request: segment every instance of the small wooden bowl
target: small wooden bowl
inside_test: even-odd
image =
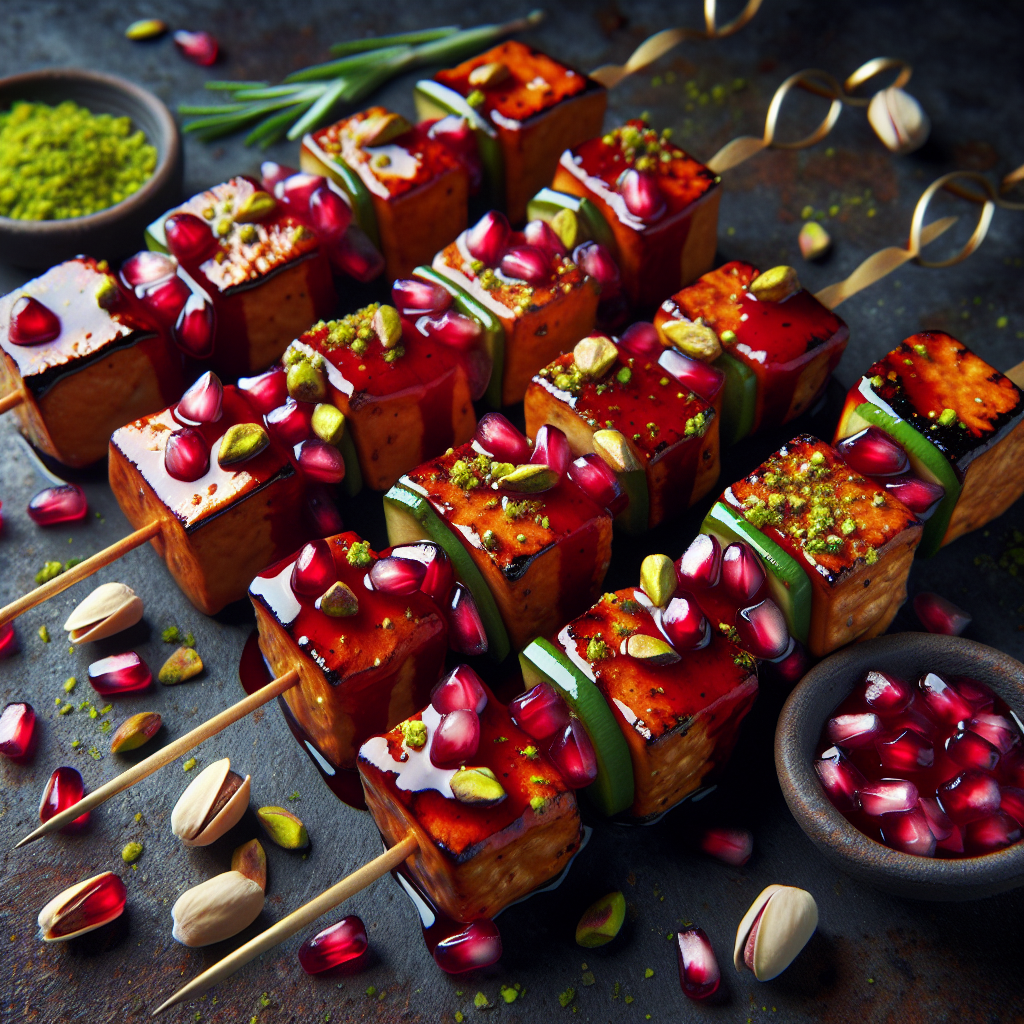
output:
[[[18,99],[55,105],[69,99],[93,112],[130,116],[134,128],[140,128],[158,152],[156,170],[137,192],[111,207],[83,217],[43,221],[32,221],[0,217],[0,261],[28,268],[46,268],[81,253],[113,260],[142,248],[144,227],[179,200],[182,185],[183,157],[178,128],[169,110],[154,94],[120,77],[84,70],[67,68],[42,70],[0,79],[0,110],[6,111]]]
[[[786,802],[801,828],[822,852],[846,873],[881,890],[909,898],[938,901],[960,901],[982,898],[1024,885],[1024,841],[992,854],[954,859],[925,858],[893,850],[863,835],[827,799],[813,767],[818,740],[828,716],[869,669],[879,669],[913,682],[926,670],[949,676],[968,675],[986,684],[1005,701],[1019,719],[1024,719],[1024,664],[989,647],[963,638],[905,632],[850,646],[819,663],[804,678],[789,697],[779,718],[775,740],[775,766]]]

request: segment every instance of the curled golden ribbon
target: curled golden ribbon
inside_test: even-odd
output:
[[[734,167],[767,148],[796,150],[813,146],[829,134],[841,114],[844,105],[867,106],[871,100],[854,95],[854,91],[871,79],[887,71],[898,69],[898,74],[890,86],[901,87],[910,80],[913,68],[906,62],[895,58],[875,57],[859,67],[840,84],[832,75],[822,69],[806,69],[789,76],[777,89],[773,96],[766,115],[764,132],[761,137],[741,136],[724,145],[705,165],[717,175]],[[828,112],[813,131],[801,138],[791,142],[780,141],[776,137],[779,119],[784,101],[791,91],[796,87],[831,100]]]
[[[652,63],[682,42],[692,39],[710,40],[724,38],[737,32],[750,22],[760,8],[762,0],[748,0],[743,9],[734,19],[718,28],[716,17],[716,0],[704,0],[705,30],[686,28],[666,29],[650,37],[638,47],[623,65],[605,64],[590,73],[591,77],[610,89],[614,87],[627,77]]]

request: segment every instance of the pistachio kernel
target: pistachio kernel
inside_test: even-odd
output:
[[[630,447],[626,438],[620,431],[612,429],[603,429],[595,432],[593,436],[593,442],[596,453],[613,469],[617,472],[632,472],[641,470],[642,466]]]
[[[381,146],[390,142],[412,129],[411,123],[400,115],[392,112],[386,112],[365,118],[354,127],[354,132],[358,146],[363,147]]]
[[[222,466],[231,465],[251,458],[263,451],[269,444],[269,437],[263,427],[255,423],[239,423],[230,427],[221,440],[218,452],[218,463]]]
[[[694,322],[672,319],[662,325],[662,331],[673,346],[686,355],[705,362],[710,362],[718,358],[722,351],[719,338],[715,331],[699,321]]]
[[[305,826],[297,816],[285,808],[277,806],[269,806],[258,809],[257,816],[272,841],[277,845],[285,849],[302,849],[309,845],[309,837]]]
[[[239,223],[254,223],[262,220],[274,212],[277,206],[277,200],[265,191],[257,190],[250,194],[239,206],[234,216],[235,221]]]
[[[608,373],[615,363],[618,357],[618,350],[614,343],[607,337],[603,335],[590,335],[577,343],[573,351],[574,362],[580,373],[591,379],[599,379]]]
[[[662,640],[645,634],[632,634],[625,642],[625,653],[630,656],[650,666],[664,666],[680,661],[680,656],[669,644]]]
[[[564,208],[557,212],[550,222],[550,226],[567,250],[571,252],[576,246],[580,236],[579,221],[575,211]]]
[[[158,19],[142,19],[131,23],[125,31],[125,37],[133,41],[141,41],[154,39],[164,34],[167,30],[166,23]]]
[[[326,443],[336,447],[340,446],[344,435],[345,425],[345,415],[333,405],[328,403],[320,403],[315,408],[311,420],[311,426],[315,435]]]
[[[337,580],[317,601],[317,606],[321,612],[331,617],[350,617],[356,615],[359,609],[358,598],[349,586]]]
[[[481,89],[491,88],[508,80],[512,74],[504,62],[488,62],[473,69],[468,76],[468,81],[471,86]]]
[[[120,296],[120,293],[116,283],[112,277],[108,275],[104,275],[102,280],[97,287],[95,294],[96,302],[101,308],[109,310],[116,304]]]
[[[204,666],[200,656],[194,648],[182,646],[175,650],[166,660],[159,671],[158,676],[159,681],[165,685],[175,685],[193,678],[203,671]]]
[[[427,727],[422,721],[416,720],[407,720],[400,723],[398,727],[403,735],[405,745],[412,749],[418,750],[423,748],[426,744],[428,733]]]
[[[656,607],[665,607],[677,590],[677,578],[674,562],[665,554],[652,554],[645,557],[641,566],[640,577],[641,587]]]
[[[267,872],[265,851],[259,841],[254,838],[238,847],[233,851],[231,861],[231,870],[236,871],[253,881],[265,891]]]
[[[575,936],[577,944],[586,948],[594,948],[607,944],[615,938],[621,929],[625,918],[626,905],[623,893],[618,890],[606,895],[592,904],[584,913],[578,923]]]
[[[143,852],[143,844],[136,842],[130,842],[123,847],[121,854],[122,860],[127,864],[132,864],[140,858]]]
[[[130,717],[121,724],[113,735],[110,748],[112,753],[119,753],[138,748],[150,740],[160,729],[162,722],[161,716],[154,712],[142,712]]]
[[[381,305],[374,314],[371,326],[382,346],[387,350],[394,349],[402,339],[402,323],[398,311],[390,305]]]
[[[455,773],[450,783],[455,798],[461,803],[480,806],[494,805],[504,800],[507,794],[490,769],[482,768],[462,768]]]
[[[307,360],[299,359],[288,367],[286,379],[288,395],[297,401],[314,403],[323,401],[327,394],[326,379],[322,370]]]
[[[551,489],[558,483],[559,475],[556,471],[545,465],[537,463],[520,465],[511,472],[501,478],[500,482],[493,485],[509,490],[521,493],[537,493]]]
[[[752,295],[760,301],[781,302],[802,289],[795,269],[785,265],[780,265],[763,272],[750,283],[749,290]]]

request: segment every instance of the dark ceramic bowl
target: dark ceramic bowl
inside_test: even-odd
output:
[[[817,744],[826,719],[869,669],[880,669],[912,681],[928,670],[944,675],[967,675],[985,683],[1006,702],[1019,719],[1024,719],[1024,665],[1007,655],[979,643],[957,637],[904,632],[847,647],[816,665],[793,691],[780,714],[775,740],[776,768],[786,802],[801,828],[826,856],[848,874],[879,889],[908,898],[938,901],[960,901],[985,897],[1024,885],[1024,842],[987,855],[957,859],[934,859],[897,852],[865,836],[843,817],[825,795],[813,767]]]
[[[141,129],[158,153],[155,172],[137,192],[106,210],[82,217],[47,221],[31,221],[0,217],[0,261],[28,268],[46,268],[80,253],[113,260],[142,248],[144,227],[179,200],[182,182],[183,159],[179,131],[169,110],[155,95],[127,80],[110,75],[78,69],[47,69],[0,79],[0,111],[7,111],[15,100],[28,100],[54,105],[69,99],[93,112],[130,116],[134,127]]]

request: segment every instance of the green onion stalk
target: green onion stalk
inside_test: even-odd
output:
[[[429,64],[458,62],[505,37],[536,26],[545,16],[539,9],[518,20],[466,29],[450,26],[350,41],[331,46],[333,60],[293,72],[279,86],[257,81],[210,81],[205,88],[226,94],[227,102],[214,105],[181,105],[178,112],[189,119],[181,127],[207,142],[249,128],[244,144],[266,147],[285,137],[292,141],[328,121],[336,105],[358,103],[397,75]]]

